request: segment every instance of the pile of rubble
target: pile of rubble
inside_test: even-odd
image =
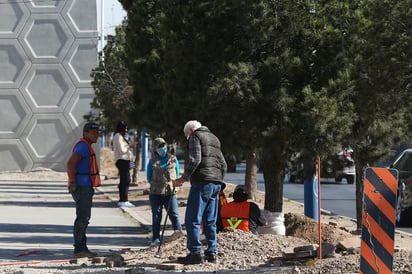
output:
[[[234,270],[246,272],[273,271],[281,270],[285,273],[318,273],[318,266],[323,268],[324,263],[316,259],[318,254],[317,223],[309,218],[295,214],[285,214],[285,223],[287,230],[287,236],[266,234],[258,235],[241,231],[226,231],[218,234],[218,245],[219,251],[217,264],[207,263],[184,266],[176,263],[177,256],[186,256],[186,242],[185,237],[165,241],[158,254],[158,246],[122,254],[125,263],[135,266],[130,269],[154,268],[166,270],[176,270],[188,272],[212,272],[217,271],[221,273],[230,272]],[[359,272],[359,252],[360,238],[332,224],[323,224],[322,227],[325,231],[323,238],[322,253],[325,260],[332,261],[342,260],[346,263],[339,262],[338,267],[331,268],[335,274],[337,269],[341,269],[342,273]]]

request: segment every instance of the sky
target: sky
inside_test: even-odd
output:
[[[121,4],[116,0],[97,0],[97,15],[98,25],[99,37],[101,34],[101,7],[102,1],[104,1],[103,5],[104,9],[103,20],[104,20],[103,25],[104,36],[115,34],[115,26],[121,24],[123,20],[126,15],[126,11],[123,9]],[[100,44],[99,49],[100,51]]]

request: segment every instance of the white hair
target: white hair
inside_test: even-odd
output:
[[[186,132],[190,130],[188,129],[192,129],[195,130],[201,127],[202,126],[201,123],[196,120],[190,120],[192,121],[188,121],[185,125],[183,131]]]

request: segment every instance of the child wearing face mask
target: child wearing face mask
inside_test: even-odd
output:
[[[150,184],[149,199],[152,211],[152,245],[160,244],[160,229],[162,217],[162,208],[169,209],[169,217],[176,235],[182,235],[182,228],[179,217],[176,190],[174,192],[172,183],[179,175],[179,163],[177,157],[169,153],[168,153],[166,141],[163,138],[159,137],[153,140],[152,147],[152,156],[147,166],[147,180]]]

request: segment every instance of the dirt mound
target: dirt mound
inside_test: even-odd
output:
[[[286,235],[305,239],[311,243],[319,244],[319,233],[318,224],[315,220],[310,218],[303,215],[292,213],[287,213],[283,215],[285,219],[284,223],[286,228]],[[345,239],[353,236],[352,234],[334,225],[328,224],[321,224],[322,236],[322,242],[332,243],[335,244]]]

